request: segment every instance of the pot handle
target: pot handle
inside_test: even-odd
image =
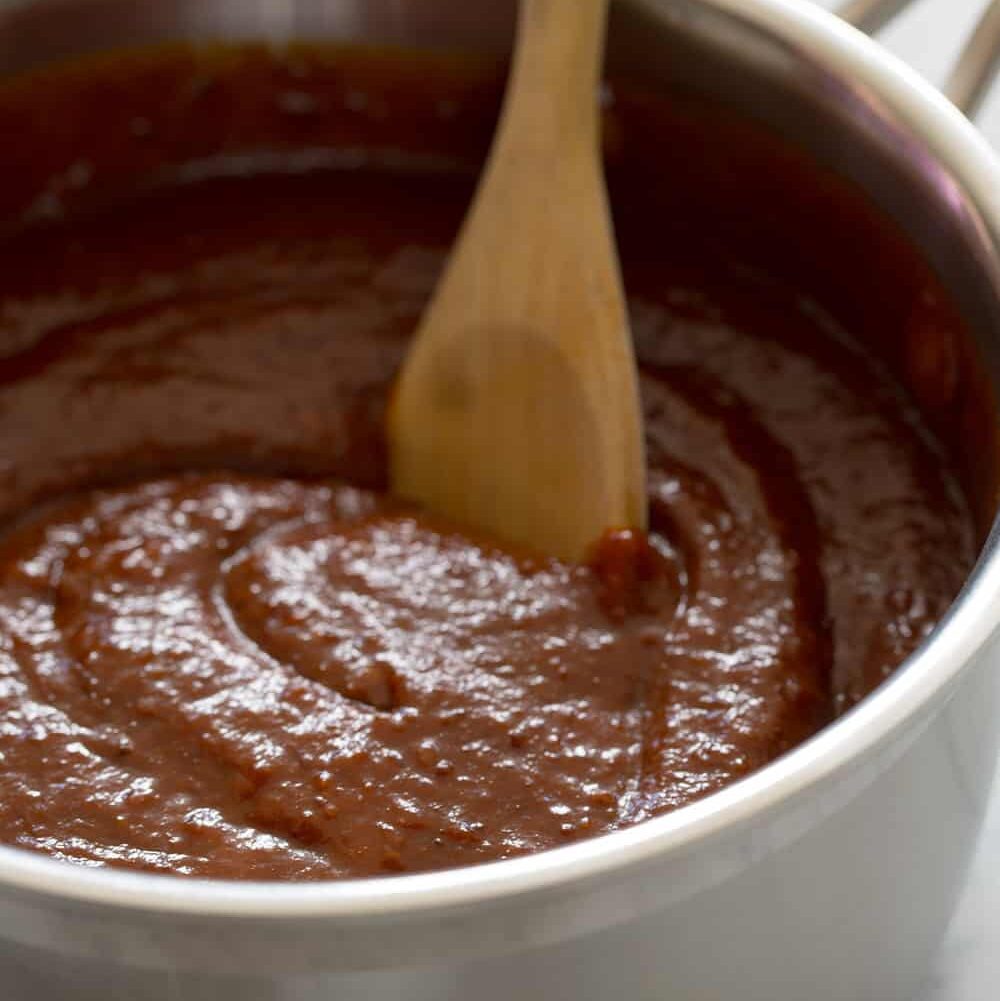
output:
[[[977,112],[1000,66],[1000,0],[991,0],[973,31],[943,88],[944,92],[954,104],[971,117]],[[911,0],[850,0],[837,11],[846,21],[868,33],[877,32],[913,1]]]

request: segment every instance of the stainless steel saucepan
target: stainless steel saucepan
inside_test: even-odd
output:
[[[882,688],[810,741],[754,775],[701,802],[626,830],[539,855],[455,871],[318,885],[235,884],[86,869],[5,847],[0,848],[0,993],[4,998],[145,999],[500,1001],[553,997],[590,1001],[906,1001],[925,975],[960,890],[985,807],[997,749],[1000,533],[995,526],[967,586],[941,627]],[[824,166],[848,178],[897,222],[946,285],[977,343],[987,381],[1000,399],[1000,172],[996,157],[961,111],[863,33],[800,0],[621,0],[613,20],[608,59],[653,89],[682,90],[776,129]],[[168,39],[324,37],[349,41],[502,50],[511,43],[514,0],[23,0],[0,8],[0,75],[81,53]],[[994,2],[948,91],[961,105],[975,105],[990,75],[1000,33],[1000,3]],[[860,26],[875,28],[902,5],[901,0],[854,0],[845,13]],[[987,435],[970,464],[996,467],[995,440]]]

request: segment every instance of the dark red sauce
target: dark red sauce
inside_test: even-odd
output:
[[[0,840],[80,863],[233,878],[316,879],[443,868],[538,851],[635,823],[706,795],[776,758],[879,683],[924,639],[955,595],[974,558],[973,524],[950,461],[889,369],[890,341],[874,342],[772,266],[781,239],[719,238],[700,211],[718,178],[692,179],[689,214],[654,198],[649,99],[622,92],[609,124],[611,180],[642,377],[650,471],[651,536],[609,535],[583,568],[537,558],[408,508],[385,496],[382,415],[389,387],[466,205],[495,109],[498,68],[349,53],[176,50],[113,58],[44,74],[0,88],[0,132],[23,137],[0,173],[10,226],[0,251],[0,511],[8,525],[0,543]],[[937,327],[951,322],[931,279],[899,249],[880,309],[887,313],[903,287],[931,289]],[[777,148],[757,139],[759,163],[784,174],[790,206],[820,182]]]

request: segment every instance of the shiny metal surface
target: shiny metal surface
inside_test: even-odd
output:
[[[405,997],[419,1001],[500,1001],[514,993],[605,1001],[609,997],[686,1001],[904,1001],[919,980],[952,908],[982,815],[996,750],[999,700],[995,636],[1000,616],[1000,559],[995,532],[973,581],[931,643],[873,697],[816,738],[762,772],[695,806],[622,832],[541,856],[448,873],[306,887],[235,885],[82,870],[0,847],[0,961],[21,974],[22,997],[280,999],[289,1001]],[[638,0],[617,5],[608,52],[612,65],[654,88],[676,88],[763,121],[857,184],[898,221],[950,287],[973,331],[1000,396],[1000,205],[997,163],[960,115],[853,31],[790,0]],[[172,39],[325,37],[351,41],[504,51],[511,42],[514,0],[486,4],[436,0],[35,0],[0,12],[0,74],[103,48]]]

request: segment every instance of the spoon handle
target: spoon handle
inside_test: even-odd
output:
[[[596,144],[599,139],[599,112],[597,91],[603,56],[609,0],[522,0],[518,25],[518,38],[508,92],[497,140],[498,144],[515,143],[526,151],[548,155],[561,151],[576,152],[566,141]],[[580,100],[580,94],[593,94],[593,100]]]

